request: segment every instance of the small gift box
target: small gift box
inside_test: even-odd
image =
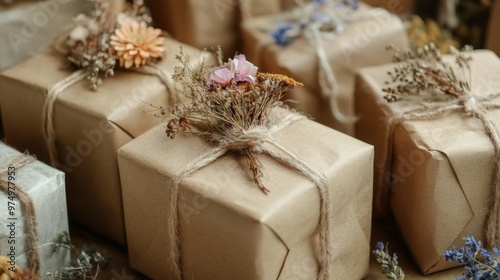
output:
[[[316,121],[351,135],[354,134],[353,122],[355,118],[353,100],[356,70],[362,67],[389,63],[393,59],[384,50],[390,44],[406,49],[409,45],[404,25],[398,17],[382,9],[373,9],[363,3],[353,8],[346,7],[347,11],[343,14],[335,13],[335,8],[318,10],[322,13],[315,12],[310,16],[314,18],[305,29],[302,24],[287,25],[291,23],[309,21],[308,17],[304,19],[303,11],[309,11],[310,6],[281,14],[259,17],[242,23],[243,52],[260,67],[262,71],[285,74],[304,83],[305,87],[294,90],[287,98],[298,101],[289,105],[309,115]],[[288,44],[284,46],[276,44],[277,39]],[[276,40],[269,34],[275,29]],[[295,38],[288,43],[289,37]],[[317,35],[311,32],[317,29]]]
[[[65,174],[38,161],[34,157],[22,154],[0,141],[0,170],[2,170],[0,180],[0,205],[4,208],[0,212],[0,255],[8,257],[10,267],[16,266],[30,269],[34,273],[44,277],[46,272],[54,272],[59,270],[70,263],[70,251],[66,249],[54,250],[54,246],[50,246],[54,239],[58,237],[62,232],[69,232],[64,179]]]
[[[76,0],[49,0],[47,1],[16,1],[11,5],[4,5],[0,4],[0,37],[4,38],[0,43],[0,71],[8,68],[36,54],[46,50],[49,46],[51,39],[57,35],[61,27],[69,23],[73,17],[80,13],[84,13],[90,10],[92,6],[91,3],[84,2]]]
[[[174,84],[169,82],[170,76],[177,65],[173,54],[182,46],[184,52],[192,57],[192,67],[210,55],[170,39],[165,38],[164,46],[165,52],[164,58],[157,64],[150,75],[133,71],[125,71],[117,70],[114,76],[106,78],[98,87],[97,91],[90,90],[85,76],[88,72],[71,72],[65,64],[63,55],[51,53],[40,54],[0,74],[0,101],[5,137],[12,145],[21,150],[28,149],[44,161],[49,162],[50,155],[46,145],[48,121],[51,121],[52,132],[50,136],[55,144],[58,156],[50,161],[67,174],[69,217],[80,224],[121,244],[125,244],[125,234],[120,184],[116,155],[118,148],[150,128],[159,123],[159,119],[152,116],[144,117],[146,111],[151,111],[148,102],[166,106],[173,103],[175,97]],[[57,90],[61,93],[52,100],[52,114],[45,116],[47,105],[46,99],[48,94]]]
[[[283,107],[280,100],[283,95],[302,84],[286,76],[261,72],[242,55],[238,55],[216,69],[209,75],[204,69],[194,72],[187,69],[178,69],[174,77],[183,81],[183,91],[189,95],[191,102],[175,106],[171,111],[174,117],[166,125],[159,125],[120,149],[119,156],[130,261],[134,268],[154,279],[294,279],[361,279],[368,271],[372,191],[372,147],[345,135],[307,119],[302,115]],[[147,185],[147,190],[137,187]]]
[[[180,239],[182,274],[185,279],[318,279],[318,266],[316,257],[320,200],[315,184],[297,172],[284,166],[268,155],[259,157],[265,169],[264,184],[272,191],[266,195],[258,189],[237,156],[224,156],[184,180],[179,191]],[[315,167],[327,177],[332,210],[331,237],[333,244],[332,279],[362,279],[368,272],[372,192],[372,165],[373,149],[368,145],[309,120],[301,120],[280,131],[275,137],[277,142],[297,157]],[[154,279],[175,279],[172,266],[168,265],[169,245],[166,236],[169,229],[166,208],[169,192],[167,183],[178,170],[212,148],[206,141],[198,137],[169,140],[165,134],[165,125],[160,125],[119,149],[119,162],[122,184],[129,256],[133,268]]]
[[[416,63],[414,68],[393,64],[362,69],[358,76],[355,96],[356,102],[356,111],[360,118],[356,126],[356,134],[359,139],[375,146],[374,216],[385,217],[389,215],[389,205],[404,239],[412,255],[422,272],[426,274],[450,268],[451,264],[446,263],[443,252],[453,246],[461,247],[465,235],[484,236],[488,244],[499,243],[495,232],[500,223],[494,221],[498,198],[495,194],[499,181],[494,179],[498,170],[499,154],[493,143],[498,143],[498,130],[500,126],[500,85],[497,78],[500,73],[500,61],[493,52],[483,50],[471,52],[470,77],[466,66],[454,69],[454,74],[443,75],[447,70],[438,70],[428,65],[441,65],[441,54],[436,55],[436,59],[426,61],[412,60],[402,63]],[[420,81],[410,80],[410,84],[403,85],[396,83],[396,91],[382,91],[389,79],[388,71],[393,75],[397,73],[414,73],[432,84],[437,81],[445,86],[434,91],[423,90],[428,96],[411,95],[412,86],[425,87]],[[465,64],[463,57],[453,56],[444,56],[444,61],[448,63],[460,62]],[[410,97],[389,104],[384,98],[391,101],[398,99],[393,93],[403,92]],[[420,52],[435,55],[436,48],[427,46]],[[429,97],[446,99],[429,102]],[[410,74],[404,78],[395,80],[401,82],[414,74]],[[416,68],[416,72],[405,72]]]

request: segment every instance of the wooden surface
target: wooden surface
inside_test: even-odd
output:
[[[374,244],[379,241],[385,243],[389,243],[389,252],[398,254],[398,262],[403,269],[406,276],[405,280],[411,279],[448,280],[453,280],[460,276],[463,271],[461,267],[456,268],[441,272],[425,276],[421,273],[413,261],[400,237],[396,226],[390,222],[385,224],[377,224],[373,226],[372,239],[371,237],[372,248],[375,248]],[[386,279],[381,272],[380,266],[372,256],[370,266],[370,275],[363,280],[371,280]]]
[[[99,274],[97,279],[124,280],[140,280],[149,278],[142,275],[131,268],[128,262],[127,252],[125,248],[103,238],[98,237],[76,226],[71,226],[71,237],[74,243],[79,249],[83,247],[99,250],[104,256],[110,258],[110,262]],[[378,224],[374,225],[374,230],[372,234],[372,242],[374,245],[377,241],[388,242],[390,251],[398,254],[399,261],[405,272],[407,279],[452,280],[460,276],[463,268],[457,268],[427,276],[423,276],[418,269],[406,250],[404,244],[400,239],[396,226],[390,223]],[[370,265],[370,274],[363,280],[381,280],[386,279],[381,272],[380,267],[372,257]]]

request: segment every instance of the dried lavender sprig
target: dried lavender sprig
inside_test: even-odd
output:
[[[376,247],[372,252],[376,257],[377,262],[381,264],[382,271],[388,279],[395,280],[404,280],[405,276],[404,272],[399,265],[397,260],[398,258],[396,254],[390,255],[388,248],[388,244],[386,245],[381,242],[377,242]]]
[[[453,247],[451,250],[446,250],[444,254],[446,261],[451,262],[458,263],[464,266],[465,271],[463,273],[463,277],[458,277],[457,280],[487,280],[500,279],[500,247],[497,246],[493,247],[491,252],[482,247],[482,242],[477,240],[472,236],[468,236],[464,238],[465,246],[458,248]]]
[[[384,97],[388,102],[394,102],[404,98],[410,98],[413,96],[422,96],[427,99],[436,100],[447,100],[461,97],[469,91],[471,87],[470,64],[472,57],[468,56],[467,52],[471,50],[470,47],[466,47],[461,51],[451,47],[450,51],[451,55],[455,56],[455,66],[449,63],[444,60],[440,50],[432,43],[414,51],[412,50],[403,52],[392,47],[387,48],[395,51],[394,58],[398,64],[393,71],[389,71],[390,80],[384,83],[388,86],[382,90],[387,93]],[[456,70],[462,71],[458,74]]]

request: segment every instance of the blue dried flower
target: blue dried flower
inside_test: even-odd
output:
[[[271,32],[270,35],[274,38],[275,38],[277,44],[282,46],[286,46],[287,45],[292,41],[293,37],[289,35],[289,31],[293,29],[295,27],[296,23],[281,23],[281,22],[277,24],[276,29]]]
[[[381,265],[382,271],[388,279],[395,280],[403,280],[405,277],[403,270],[399,267],[397,259],[398,259],[397,255],[395,254],[391,257],[388,250],[388,247],[381,242],[377,242],[375,247],[377,248],[371,252],[376,256],[377,263],[378,261]]]
[[[465,270],[462,274],[466,277],[458,277],[457,280],[481,280],[500,279],[500,249],[497,245],[492,249],[493,253],[483,248],[481,241],[477,241],[473,236],[468,236],[464,238],[465,246],[460,248],[453,247],[451,250],[446,250],[444,254],[446,261],[458,263],[464,265]]]
[[[343,0],[342,3],[345,6],[352,8],[354,10],[360,9],[359,8],[359,0]]]
[[[496,246],[492,248],[492,250],[495,256],[498,256],[496,257],[500,256],[500,247],[498,246]]]
[[[316,22],[333,22],[335,21],[333,17],[330,15],[326,13],[320,12],[314,12],[312,16],[312,20]]]

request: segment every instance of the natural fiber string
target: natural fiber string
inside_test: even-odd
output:
[[[174,267],[174,271],[178,279],[182,279],[181,273],[180,262],[179,226],[178,205],[178,200],[180,183],[195,172],[213,162],[228,152],[234,150],[251,149],[256,152],[267,154],[284,164],[292,168],[305,176],[315,183],[319,191],[320,197],[320,210],[319,229],[320,233],[319,240],[319,258],[320,270],[318,279],[322,280],[326,280],[330,278],[331,268],[333,261],[333,251],[331,243],[331,230],[330,226],[331,218],[330,197],[326,178],[323,174],[296,157],[274,141],[272,135],[294,122],[304,118],[303,116],[296,113],[291,113],[282,119],[276,124],[267,129],[260,127],[253,128],[247,131],[240,137],[222,142],[217,146],[203,154],[185,166],[174,175],[168,184],[169,193],[167,206],[168,224],[168,230],[167,235],[170,254],[170,261]]]
[[[145,74],[150,75],[157,76],[162,83],[167,89],[167,95],[169,104],[176,104],[178,100],[177,91],[174,87],[175,84],[172,78],[172,75],[157,65],[153,63],[149,63],[139,68],[133,68],[134,71]]]
[[[392,154],[393,144],[392,140],[395,128],[399,124],[405,121],[417,121],[434,120],[445,115],[446,113],[455,112],[464,112],[467,116],[474,117],[480,121],[483,127],[483,130],[490,140],[494,147],[494,161],[492,198],[485,223],[485,230],[486,244],[491,247],[500,242],[500,140],[497,129],[488,115],[488,110],[496,109],[500,109],[500,105],[488,102],[496,97],[500,97],[500,92],[482,99],[478,99],[467,94],[466,96],[453,102],[442,103],[438,103],[420,106],[402,113],[398,116],[391,119],[389,123],[389,132],[386,136],[386,142],[389,146],[386,155],[385,163],[387,161],[389,168],[392,164],[390,157]]]
[[[49,89],[42,110],[42,118],[44,139],[49,154],[50,164],[54,167],[56,167],[58,158],[57,149],[55,141],[56,136],[55,127],[53,120],[54,105],[60,93],[80,81],[86,78],[87,74],[84,70],[77,70],[67,77],[53,86]],[[175,87],[173,87],[174,83],[172,79],[168,73],[154,64],[149,64],[139,68],[132,69],[140,73],[157,76],[163,84],[167,87],[169,100],[170,104],[174,104],[177,100]]]
[[[53,114],[55,101],[61,92],[62,93],[67,88],[86,78],[86,74],[84,70],[77,70],[67,77],[53,86],[48,90],[46,98],[43,107],[42,112],[43,132],[46,146],[49,154],[50,164],[54,167],[56,167],[57,160],[58,158],[57,154],[57,150],[55,142],[55,129],[53,121]]]
[[[316,24],[311,24],[308,26],[309,36],[306,36],[311,46],[313,46],[319,63],[319,83],[323,96],[329,99],[330,102],[331,112],[335,120],[336,120],[343,124],[353,124],[358,118],[354,116],[349,116],[343,113],[339,106],[339,89],[338,82],[329,61],[324,47],[319,28],[321,28]],[[307,20],[306,5],[303,0],[294,0],[300,8],[303,14],[302,16]],[[357,17],[350,21],[363,21],[376,17],[370,14],[365,16]],[[374,9],[371,11],[382,10],[380,9]]]
[[[344,124],[350,124],[355,122],[356,118],[343,114],[338,105],[338,83],[325,51],[318,26],[315,24],[309,24],[308,29],[311,36],[306,36],[311,46],[313,46],[319,63],[319,82],[323,97],[329,98],[332,115],[338,121]],[[302,12],[302,16],[307,21],[306,5],[303,0],[294,0]]]
[[[40,257],[38,251],[38,243],[39,239],[38,230],[38,224],[33,200],[29,194],[24,189],[17,184],[15,190],[15,195],[18,199],[25,210],[26,217],[25,218],[25,228],[27,236],[27,241],[28,263],[32,274],[30,278],[35,277],[32,275],[39,275],[40,269]],[[35,160],[35,158],[26,154],[22,154],[13,157],[4,165],[0,167],[0,174],[8,174],[9,168],[10,167],[14,166],[17,170],[29,164]],[[7,193],[8,191],[8,182],[3,175],[0,179],[0,186],[1,190]]]

